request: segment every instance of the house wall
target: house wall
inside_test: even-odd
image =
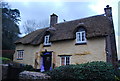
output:
[[[105,38],[104,37],[100,37],[98,38],[92,38],[87,40],[87,44],[83,45],[75,45],[75,40],[70,40],[62,41],[52,42],[52,45],[49,47],[43,47],[43,44],[42,44],[39,46],[22,45],[17,45],[16,50],[20,50],[23,49],[25,50],[24,55],[24,59],[22,60],[16,60],[16,56],[17,52],[15,52],[14,59],[14,61],[21,62],[21,63],[30,64],[34,66],[35,60],[36,52],[39,52],[40,55],[40,53],[45,51],[45,49],[48,51],[53,51],[52,54],[52,63],[54,63],[56,67],[60,66],[60,57],[57,55],[73,55],[70,58],[70,63],[73,64],[79,64],[92,61],[106,61],[105,44],[106,46],[105,42]],[[39,57],[37,61],[40,64],[41,57]],[[39,64],[37,68],[40,68],[40,66]]]
[[[39,46],[38,46],[24,45],[20,44],[16,46],[16,50],[14,56],[14,61],[21,63],[22,63],[34,66],[35,60],[36,52],[38,52]],[[23,60],[17,60],[17,50],[24,50]]]
[[[101,37],[103,38],[99,37],[101,38],[96,38],[87,40],[87,44],[85,45],[75,45],[75,40],[71,40],[63,41],[53,42],[51,46],[52,47],[45,47],[41,50],[45,51],[43,50],[47,49],[47,51],[53,51],[53,56],[57,58],[55,58],[53,60],[53,64],[54,62],[56,67],[60,66],[60,56],[57,55],[72,55],[70,59],[71,59],[71,64],[79,64],[92,61],[106,61],[105,45],[105,38]]]

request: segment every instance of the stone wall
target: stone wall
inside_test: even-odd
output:
[[[2,80],[7,79],[8,68],[8,64],[1,64],[0,67],[2,67]]]
[[[49,81],[50,80],[50,76],[47,75],[43,73],[38,72],[24,71],[20,73],[19,76],[19,81]]]
[[[22,67],[18,66],[17,67],[17,63],[11,63],[7,64],[1,64],[0,67],[2,67],[2,81],[11,80],[18,80],[19,76],[19,73],[23,71]]]

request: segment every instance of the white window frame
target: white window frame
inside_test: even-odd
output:
[[[87,42],[86,39],[86,32],[84,31],[78,31],[80,32],[76,32],[76,43],[86,43]],[[82,40],[83,38],[84,40],[85,41]]]
[[[62,67],[62,57],[65,58],[64,65],[70,65],[70,56],[60,56],[60,64]],[[67,58],[69,58],[69,64],[67,64]]]
[[[51,45],[51,42],[49,41],[50,39],[50,35],[46,35],[44,38],[44,45]],[[47,38],[48,38],[48,39],[47,40]]]
[[[17,58],[18,60],[22,60],[24,55],[24,50],[17,50]]]

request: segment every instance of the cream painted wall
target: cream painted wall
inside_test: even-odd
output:
[[[71,59],[70,62],[71,60],[71,64],[79,64],[92,61],[106,61],[105,44],[106,46],[105,42],[105,38],[101,37],[100,38],[96,38],[87,40],[87,44],[85,45],[75,45],[75,40],[60,41],[56,42],[52,42],[52,45],[49,47],[43,47],[43,44],[42,44],[39,46],[23,45],[17,45],[16,50],[22,50],[22,48],[25,52],[24,53],[24,59],[22,60],[16,60],[17,51],[16,53],[15,51],[14,60],[15,61],[22,63],[29,64],[30,64],[34,66],[35,60],[34,61],[35,57],[35,53],[37,52],[41,53],[39,52],[45,51],[46,48],[48,52],[49,51],[53,51],[52,55],[53,56],[51,57],[55,59],[52,59],[52,62],[53,64],[54,62],[56,67],[60,66],[60,57],[57,55],[72,55],[70,59]],[[40,65],[40,57],[37,61],[39,62]],[[39,64],[37,68],[38,68],[39,70],[40,66]]]
[[[91,39],[87,40],[87,44],[85,45],[75,45],[75,40],[69,40],[65,41],[53,42],[51,46],[52,47],[44,47],[43,50],[43,52],[46,48],[47,50],[48,51],[54,51],[53,55],[54,53],[56,56],[56,66],[60,66],[60,57],[57,55],[72,55],[71,58],[71,64],[79,64],[92,61],[106,61],[105,45],[105,38],[97,38],[95,39]]]
[[[35,60],[36,51],[37,53],[39,50],[39,46],[38,46],[24,45],[20,44],[16,46],[16,50],[14,56],[14,61],[21,63],[28,64],[34,66]],[[24,50],[23,60],[17,60],[17,50]]]

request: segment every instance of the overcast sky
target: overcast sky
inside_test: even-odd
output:
[[[83,18],[96,15],[104,14],[104,7],[105,9],[106,5],[110,5],[112,7],[113,17],[114,25],[116,34],[117,44],[118,46],[118,36],[120,37],[120,32],[119,35],[118,34],[118,1],[120,0],[43,0],[45,1],[41,0],[33,0],[35,1],[31,0],[5,0],[7,3],[8,1],[11,6],[11,8],[15,8],[19,10],[20,12],[21,17],[20,28],[21,33],[24,33],[23,26],[22,27],[23,23],[27,20],[31,20],[42,21],[48,20],[50,19],[50,15],[53,13],[57,14],[58,16],[58,22],[63,22],[63,18],[64,19],[67,21]],[[120,47],[118,49],[120,52]],[[119,58],[120,60],[120,56],[119,54]]]

